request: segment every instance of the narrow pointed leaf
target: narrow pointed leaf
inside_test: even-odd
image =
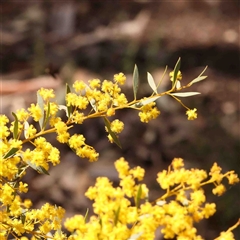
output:
[[[138,189],[137,195],[136,198],[136,206],[138,209],[140,205],[140,201],[142,193],[142,185],[140,185]]]
[[[157,94],[157,88],[154,80],[151,74],[148,72],[147,74],[147,78],[149,86],[151,87],[153,91]]]
[[[95,112],[97,112],[97,107],[95,103],[96,103],[95,98],[94,100],[93,98],[89,100],[89,102]]]
[[[196,78],[190,82],[190,86],[191,85],[195,83],[199,82],[207,78],[207,76],[200,76]]]
[[[39,106],[41,110],[42,116],[39,121],[40,128],[41,130],[43,129],[44,115],[44,101],[41,95],[37,92],[37,103]]]
[[[3,157],[3,159],[7,159],[15,155],[15,153],[20,149],[16,148],[11,148]]]
[[[121,207],[119,206],[116,212],[115,211],[114,225],[116,226],[118,222],[119,218],[119,215]]]
[[[28,134],[29,124],[26,120],[24,123],[24,136],[26,140],[29,136]]]
[[[161,78],[157,85],[157,88],[160,86],[166,73],[168,67],[166,66],[162,76],[161,77]]]
[[[181,58],[179,58],[174,68],[173,80],[172,85],[173,86],[174,86],[177,79],[177,75],[180,69],[181,62]]]
[[[150,103],[155,101],[162,96],[154,96],[156,97],[152,97],[145,100],[140,101],[140,102],[142,105],[143,106],[144,106]]]
[[[112,137],[114,142],[121,148],[122,148],[121,145],[121,144],[117,136],[111,129],[109,120],[105,117],[104,118],[103,117],[104,121],[106,128],[107,126],[108,132],[111,136]]]
[[[84,218],[85,223],[87,218],[88,217],[89,209],[90,208],[87,208]]]
[[[37,166],[33,163],[29,161],[27,161],[27,164],[32,168],[38,172],[42,174],[50,175],[48,171],[43,167],[41,166]]]
[[[43,167],[42,166],[38,166],[37,169],[38,172],[42,174],[49,175],[50,175],[48,171]]]
[[[18,135],[18,120],[17,116],[13,111],[12,114],[13,115],[15,119],[14,123],[13,134],[14,139],[17,139]]]
[[[44,121],[43,128],[45,128],[48,122],[50,115],[50,104],[48,101],[48,106]]]
[[[197,92],[182,92],[180,93],[171,93],[170,95],[176,96],[179,97],[187,97],[197,95],[201,93]]]
[[[138,88],[139,82],[139,74],[138,70],[137,65],[135,65],[133,75],[133,88],[134,98],[136,101]]]
[[[67,117],[70,117],[72,113],[72,106],[67,106],[67,105],[66,103],[67,108],[67,112],[65,113],[67,113]],[[71,93],[71,90],[68,84],[66,84],[66,94]]]

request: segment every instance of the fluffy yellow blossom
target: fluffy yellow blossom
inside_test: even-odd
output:
[[[28,190],[28,184],[26,183],[20,182],[19,185],[18,189],[21,193],[22,192],[26,193]]]
[[[89,82],[89,86],[93,89],[99,88],[100,87],[100,83],[101,83],[99,79],[94,79],[87,81]]]
[[[212,190],[213,194],[220,196],[226,191],[226,189],[224,185],[222,184],[221,184],[217,186]]]
[[[235,173],[232,171],[228,173],[230,174],[227,175],[227,178],[229,182],[230,185],[231,183],[231,185],[239,182],[240,181],[237,174],[233,174]]]
[[[197,112],[196,114],[197,109],[195,107],[194,109],[190,109],[186,111],[186,115],[188,116],[188,120],[193,120],[197,119]]]
[[[55,94],[53,89],[48,89],[40,88],[42,89],[38,90],[38,92],[42,97],[44,101],[48,102],[51,98],[55,98]]]
[[[71,117],[71,121],[77,124],[82,124],[84,120],[84,114],[77,111],[74,111]]]
[[[124,127],[124,123],[121,121],[117,119],[113,121],[112,121],[110,125],[111,130],[116,133],[120,133],[122,132]]]
[[[66,124],[67,123],[61,122],[63,121],[58,121],[54,126],[56,130],[57,135],[58,133],[57,140],[62,143],[66,143],[68,140],[70,136],[71,135],[67,132],[68,128]]]
[[[142,108],[141,106],[141,113],[140,111],[139,115],[141,122],[143,122],[148,123],[150,120],[155,119],[159,116],[160,112],[155,106],[157,104],[154,102],[152,102],[148,104],[143,106]]]
[[[74,134],[74,135],[70,137],[69,142],[69,146],[74,149],[76,150],[76,149],[81,147],[81,146],[85,144],[85,137],[82,135]]]
[[[172,162],[173,169],[175,170],[180,168],[184,166],[183,159],[181,158],[174,158]]]
[[[73,87],[77,93],[81,92],[81,91],[85,90],[86,86],[86,84],[82,81],[77,80],[77,82],[76,80],[73,84]]]
[[[29,113],[24,109],[22,108],[16,111],[16,115],[18,119],[18,120],[23,122],[27,120],[29,116]]]
[[[26,136],[27,138],[35,136],[36,132],[37,134],[37,130],[32,124],[30,125],[29,126],[26,130],[25,128],[26,132]]]
[[[0,126],[2,126],[7,125],[5,124],[9,122],[9,120],[6,115],[0,115]]]
[[[43,114],[41,109],[39,105],[37,104],[31,104],[31,106],[32,107],[28,108],[28,112],[29,111],[31,116],[33,117],[34,121],[36,121],[36,122],[40,120],[42,116],[42,114]]]
[[[216,211],[216,204],[214,203],[208,204],[210,203],[206,203],[204,209],[203,208],[203,213],[205,218],[208,218],[213,215]]]
[[[129,173],[130,168],[128,163],[129,162],[125,161],[126,160],[122,157],[116,161],[115,162],[115,167],[119,174],[119,178],[122,179],[128,175]]]
[[[144,177],[145,171],[144,169],[138,166],[136,167],[132,169],[131,169],[129,173],[133,175],[133,177],[139,180],[140,181],[142,181]]]
[[[126,80],[126,76],[122,73],[118,73],[120,74],[115,74],[114,77],[114,81],[119,84],[121,85],[125,85],[124,84]]]

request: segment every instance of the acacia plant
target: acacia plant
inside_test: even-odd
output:
[[[192,85],[205,79],[204,71],[187,85],[181,86],[180,58],[170,74],[171,89],[160,93],[158,89],[162,82],[162,79],[156,84],[151,74],[147,73],[147,80],[153,92],[150,96],[142,99],[137,99],[137,93],[139,81],[138,70],[135,65],[133,76],[133,100],[129,101],[121,90],[126,80],[125,74],[121,73],[114,75],[113,81],[95,79],[89,80],[89,84],[79,81],[74,82],[72,86],[66,86],[65,105],[59,105],[55,100],[55,92],[51,89],[40,89],[37,93],[37,104],[32,103],[28,109],[21,109],[13,113],[14,119],[11,123],[6,115],[0,115],[0,165],[0,202],[1,206],[0,219],[0,239],[25,239],[86,240],[106,239],[111,240],[149,240],[154,239],[156,231],[161,231],[165,239],[177,238],[178,240],[203,239],[197,232],[194,224],[213,215],[216,211],[216,203],[208,203],[204,190],[204,185],[213,185],[212,193],[221,196],[226,190],[222,179],[227,179],[230,185],[238,183],[239,179],[233,170],[223,173],[221,167],[215,162],[208,173],[204,170],[194,168],[190,169],[185,169],[183,158],[174,158],[168,169],[158,173],[156,180],[165,193],[154,201],[150,203],[149,196],[149,189],[143,182],[145,170],[138,166],[131,169],[128,163],[123,157],[114,162],[118,172],[120,181],[118,187],[114,187],[111,181],[104,176],[96,179],[96,184],[90,187],[85,194],[93,202],[92,206],[94,215],[90,216],[76,215],[65,220],[64,225],[67,232],[62,229],[62,221],[65,211],[62,207],[45,204],[39,209],[33,209],[31,200],[23,198],[28,189],[28,183],[23,182],[23,177],[29,168],[33,168],[40,174],[48,174],[50,163],[54,166],[60,163],[60,151],[45,139],[44,135],[55,133],[57,141],[67,145],[81,158],[86,158],[93,162],[97,160],[99,155],[93,146],[88,145],[85,137],[81,134],[70,135],[68,130],[77,124],[84,124],[85,120],[92,118],[103,118],[109,141],[121,146],[118,136],[124,128],[124,123],[118,119],[113,119],[116,111],[120,109],[130,108],[139,112],[140,121],[147,123],[151,120],[156,118],[160,113],[156,106],[156,100],[166,95],[170,96],[180,103],[186,110],[187,120],[193,120],[197,118],[197,108],[189,109],[179,98],[192,96],[200,93],[183,91]],[[234,239],[233,230],[239,226],[240,219],[235,225],[220,233],[219,240],[227,240]],[[66,118],[62,119],[62,110]]]

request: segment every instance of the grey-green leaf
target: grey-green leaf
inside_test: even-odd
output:
[[[196,78],[190,82],[190,86],[191,85],[195,83],[199,82],[207,78],[207,76],[200,76]]]
[[[44,121],[43,128],[45,128],[48,122],[50,115],[50,104],[48,101],[48,107],[45,117]]]
[[[16,148],[11,148],[3,157],[3,159],[7,159],[13,156],[14,156],[14,154],[20,149]]]
[[[44,117],[44,101],[42,97],[39,93],[38,91],[37,93],[37,103],[39,106],[41,110],[42,116],[39,121],[40,128],[41,130],[43,129]]]
[[[42,174],[49,175],[50,175],[48,171],[43,167],[41,166],[37,166],[33,163],[29,161],[27,161],[27,164],[32,168],[38,172]]]
[[[67,106],[67,105],[66,103],[67,109],[67,117],[70,117],[72,113],[72,106]],[[71,93],[71,90],[68,84],[66,82],[66,94]]]
[[[151,74],[148,72],[147,74],[147,78],[149,86],[151,87],[153,91],[157,94],[157,88],[154,80]]]
[[[137,96],[138,87],[139,83],[139,74],[138,70],[137,65],[135,65],[133,75],[133,86],[134,100],[136,100]]]
[[[154,97],[148,98],[144,100],[141,100],[140,102],[142,105],[143,106],[155,101],[162,96],[156,96]]]
[[[174,68],[173,80],[172,85],[173,86],[174,86],[177,79],[177,75],[180,69],[181,62],[181,58],[179,58]]]
[[[136,198],[136,206],[138,209],[140,205],[140,201],[142,193],[142,185],[139,185],[139,186]]]
[[[179,97],[187,97],[197,95],[201,93],[197,92],[182,92],[180,93],[171,93],[170,95],[176,96]]]
[[[26,140],[29,136],[28,135],[29,124],[26,120],[24,123],[24,136]]]
[[[17,116],[13,111],[12,114],[13,115],[15,119],[14,124],[13,135],[14,139],[17,139],[18,135],[18,120]]]

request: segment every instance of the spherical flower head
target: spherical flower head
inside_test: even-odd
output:
[[[21,182],[20,181],[18,190],[21,192],[22,192],[26,193],[28,190],[28,184],[26,183]]]
[[[52,98],[55,98],[55,94],[53,89],[48,89],[40,88],[42,89],[38,90],[38,92],[42,97],[44,101],[48,101]]]
[[[6,126],[1,126],[1,122],[0,125],[0,139],[4,139],[8,137],[10,134],[9,128]],[[3,150],[1,147],[0,150]]]
[[[28,112],[29,111],[31,116],[33,117],[34,121],[36,121],[36,122],[40,120],[42,117],[42,110],[38,104],[34,105],[36,104],[31,104],[30,108],[28,108]]]
[[[16,113],[17,117],[19,121],[23,121],[22,122],[27,120],[29,116],[29,113],[24,109],[22,108],[16,111]]]
[[[101,81],[98,79],[94,79],[87,81],[89,82],[89,86],[93,89],[96,89],[100,87],[100,85]]]
[[[136,167],[132,169],[131,169],[129,173],[133,175],[134,178],[138,179],[138,181],[142,181],[144,177],[145,171],[144,169],[138,166]]]
[[[180,70],[179,70],[177,74],[177,76],[176,80],[180,81],[182,78],[182,74]],[[174,71],[172,71],[169,73],[170,79],[172,81],[173,81]]]
[[[115,115],[115,109],[113,108],[109,108],[107,111],[106,115],[108,116],[112,116]]]
[[[77,111],[74,111],[71,117],[72,122],[73,122],[77,124],[82,124],[84,120],[84,113],[81,113]]]
[[[79,96],[76,98],[75,105],[75,106],[82,110],[86,109],[89,103],[88,99],[85,97]]]
[[[119,174],[119,178],[121,179],[125,177],[129,174],[129,170],[130,168],[128,163],[129,162],[125,161],[126,160],[122,157],[116,161],[115,162],[114,164],[116,169],[117,170]]]
[[[27,129],[25,128],[26,133],[25,134],[25,135],[27,138],[32,137],[37,133],[37,129],[31,124]]]
[[[135,196],[134,195],[135,189],[134,190],[135,184],[135,182],[132,176],[130,175],[129,175],[125,177],[120,180],[120,186],[121,186],[123,190],[126,195],[126,196],[131,197]]]
[[[219,183],[221,182],[223,178],[223,174],[221,172],[222,168],[217,165],[217,163],[214,163],[210,171],[209,175],[211,176],[211,180],[215,182]]]
[[[195,204],[200,206],[200,205],[206,201],[206,198],[204,194],[203,190],[196,190],[190,194],[191,198],[191,199],[194,203]]]
[[[169,188],[170,184],[167,172],[168,171],[164,170],[163,171],[158,173],[157,176],[157,182],[158,182],[162,189],[166,189]]]
[[[72,92],[68,93],[67,93],[65,97],[66,101],[66,105],[69,107],[70,106],[75,106],[76,105],[77,97],[78,97],[76,93],[70,93]]]
[[[46,112],[49,111],[49,115],[51,116],[55,116],[57,113],[59,109],[59,107],[57,103],[53,102],[49,102],[49,108],[47,103],[46,105],[45,103],[44,107],[44,111]]]
[[[186,111],[186,115],[188,116],[188,120],[195,120],[197,117],[197,112],[196,114],[197,109],[195,107],[194,109],[190,109]]]
[[[210,205],[210,203],[206,203],[204,207],[203,212],[205,218],[208,218],[213,215],[216,211],[216,205],[215,203],[211,203]]]
[[[115,74],[114,77],[114,81],[120,85],[124,85],[124,84],[126,80],[126,76],[122,73],[118,73],[120,74]]]
[[[85,145],[81,147],[76,149],[76,154],[81,157],[84,158],[90,159],[89,160],[90,162],[97,161],[98,159],[99,153],[97,153],[95,149],[93,147],[86,145]]]
[[[121,93],[116,95],[114,100],[113,101],[113,105],[116,106],[123,106],[127,104],[128,102],[127,98],[126,98],[125,94]]]
[[[174,158],[172,162],[173,169],[176,170],[182,168],[184,165],[183,159],[181,158]]]
[[[148,123],[150,120],[155,119],[159,116],[160,112],[156,107],[153,107],[157,104],[154,102],[150,102],[152,103],[147,104],[142,107],[141,108],[141,112],[139,113],[140,121],[143,122]]]
[[[115,120],[112,122],[111,121],[110,127],[113,132],[117,133],[121,133],[124,127],[124,123],[121,121],[117,119]]]
[[[73,86],[74,90],[78,93],[84,90],[85,90],[86,86],[86,84],[82,81],[77,80],[77,81],[74,82]]]
[[[0,115],[0,126],[2,126],[7,125],[5,124],[9,122],[9,120],[6,115]]]
[[[216,195],[221,196],[226,190],[225,186],[222,184],[219,185],[212,190],[213,194]]]
[[[227,177],[227,178],[229,182],[229,184],[233,185],[234,184],[239,182],[240,181],[237,174],[235,174],[232,170]]]
[[[71,136],[69,140],[69,144],[70,148],[74,149],[78,149],[79,148],[83,145],[85,144],[85,138],[84,136],[80,134],[81,135],[77,134],[75,134]]]

